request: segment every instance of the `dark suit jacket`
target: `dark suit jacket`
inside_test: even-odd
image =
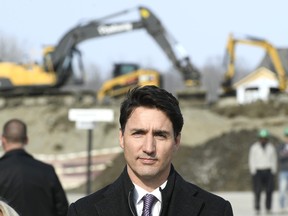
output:
[[[160,215],[163,216],[233,216],[232,208],[229,202],[220,197],[206,191],[193,184],[187,182],[176,172],[172,166],[166,187],[161,191],[162,197],[162,206]],[[137,215],[135,209],[133,202],[133,193],[134,187],[127,173],[126,167],[125,169],[117,180],[110,185],[86,197],[80,199],[74,203],[71,204],[68,211],[68,216],[122,216]]]
[[[0,197],[16,210],[21,216],[63,216],[67,214],[68,206],[68,202],[64,191],[61,185],[53,167],[52,166],[36,160],[22,149],[8,151],[4,156],[0,158]]]

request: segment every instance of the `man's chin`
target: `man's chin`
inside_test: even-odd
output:
[[[138,176],[144,179],[147,179],[148,180],[152,178],[156,178],[155,177],[158,173],[159,171],[155,169],[151,169],[151,167],[146,169],[144,168],[140,169],[138,173]]]

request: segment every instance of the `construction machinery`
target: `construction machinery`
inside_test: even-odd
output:
[[[138,64],[124,63],[119,63],[114,65],[113,78],[108,80],[102,84],[101,88],[97,91],[97,98],[99,102],[104,102],[104,99],[115,98],[120,97],[126,94],[130,88],[132,88],[136,86],[153,85],[160,87],[162,86],[162,80],[161,73],[153,69],[141,69]]]
[[[267,68],[276,73],[279,83],[279,92],[283,92],[287,89],[286,71],[283,59],[278,49],[271,44],[271,43],[266,40],[254,37],[249,36],[241,38],[237,38],[230,34],[227,43],[226,47],[225,62],[227,62],[227,70],[224,76],[224,80],[222,84],[223,89],[225,94],[231,94],[235,91],[232,86],[232,82],[235,75],[235,58],[236,60],[235,53],[237,44],[242,44],[256,46],[265,49],[267,55],[258,67],[263,66],[267,67]]]
[[[187,86],[198,86],[200,82],[200,75],[197,69],[191,63],[190,58],[182,53],[183,49],[177,41],[173,40],[173,38],[165,29],[158,18],[147,8],[143,7],[137,7],[140,17],[139,21],[125,22],[109,22],[110,19],[127,13],[135,9],[122,11],[87,23],[78,25],[70,30],[63,36],[55,47],[48,47],[43,54],[43,64],[18,64],[6,62],[0,62],[0,92],[18,92],[28,94],[50,92],[53,90],[58,90],[66,84],[69,79],[74,74],[74,70],[72,62],[75,56],[79,56],[79,68],[83,72],[83,65],[81,59],[81,53],[77,48],[78,44],[86,40],[95,38],[108,36],[140,29],[145,29],[148,33],[159,45],[177,70],[181,72]],[[104,84],[99,96],[103,98],[106,94],[114,96],[117,88],[118,93],[124,93],[129,86],[128,84],[133,78],[137,86],[140,81],[146,79],[145,84],[151,84],[160,85],[157,73],[156,71],[138,69],[130,71],[124,75],[114,74],[115,79],[110,80]],[[156,81],[150,78],[155,77]]]
[[[143,29],[147,31],[149,35],[153,38],[163,51],[176,69],[182,74],[186,86],[190,87],[199,86],[200,84],[200,73],[192,64],[189,57],[185,52],[184,48],[169,34],[160,21],[151,11],[144,7],[139,7],[138,10],[140,16],[140,20],[132,22],[110,23],[108,20],[127,13],[131,10],[126,10],[100,19],[101,27],[99,31],[106,35]],[[133,86],[152,85],[161,86],[161,73],[153,69],[142,68],[136,64],[125,64],[116,64],[114,70],[112,79],[104,82],[97,95],[98,101],[102,101],[106,97],[118,97],[123,95]]]

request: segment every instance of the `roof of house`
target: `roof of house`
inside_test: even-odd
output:
[[[260,67],[251,73],[244,77],[244,78],[233,84],[234,89],[235,88],[246,83],[249,83],[256,80],[260,78],[264,79],[273,80],[277,80],[276,74],[270,70],[265,67]]]
[[[277,48],[277,49],[280,59],[281,62],[287,75],[288,75],[288,60],[287,62],[288,56],[288,48]],[[270,57],[269,53],[266,52],[265,55],[260,63],[257,67],[257,68],[264,67],[268,68],[270,70],[275,73],[277,73],[276,72],[273,61],[272,60]]]

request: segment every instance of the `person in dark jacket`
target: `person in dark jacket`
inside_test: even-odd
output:
[[[70,205],[67,216],[138,216],[145,214],[141,212],[148,212],[144,215],[163,216],[232,216],[233,212],[230,202],[216,195],[202,189],[195,185],[184,180],[174,168],[172,162],[173,156],[177,151],[179,147],[181,138],[181,132],[183,125],[183,118],[179,107],[179,103],[173,95],[165,90],[154,86],[146,86],[142,87],[137,87],[129,91],[126,98],[123,102],[120,109],[120,124],[119,137],[120,145],[124,151],[125,159],[127,163],[122,173],[116,181],[94,193],[80,199]],[[146,196],[153,197],[151,204],[147,204]]]
[[[35,159],[23,149],[28,142],[27,131],[27,127],[25,123],[18,119],[12,119],[4,124],[2,137],[1,138],[2,144],[5,154],[0,159],[0,197],[18,212],[22,216],[66,216],[68,209],[68,200],[54,169],[51,165],[46,164]]]
[[[287,200],[288,186],[288,128],[286,128],[285,127],[284,132],[285,139],[283,143],[279,145],[278,149],[277,147],[278,159],[278,168],[279,174],[278,178],[279,182],[278,187],[279,185],[279,197],[280,207],[283,212],[286,211],[288,199]]]

